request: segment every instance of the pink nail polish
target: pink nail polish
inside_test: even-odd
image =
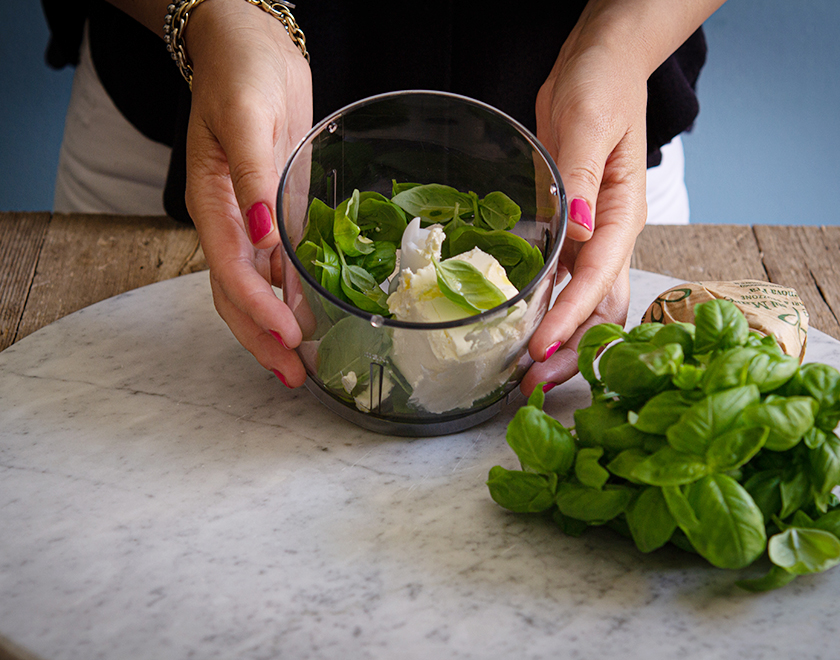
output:
[[[247,212],[247,220],[249,236],[252,243],[257,243],[272,231],[272,220],[270,211],[268,207],[265,203],[260,202],[253,205]]]
[[[284,341],[279,333],[273,330],[268,331],[284,348],[288,349],[288,348]]]
[[[569,209],[571,221],[586,228],[589,232],[593,230],[593,223],[590,208],[587,202],[579,197],[571,201]]]
[[[557,341],[548,347],[546,350],[544,359],[547,360],[555,354],[558,349],[562,346],[562,341]]]
[[[290,387],[283,374],[277,370],[276,369],[272,369],[272,371],[277,378],[287,387]]]
[[[558,384],[554,383],[548,382],[544,384],[542,389],[544,393],[547,393],[554,388]]]

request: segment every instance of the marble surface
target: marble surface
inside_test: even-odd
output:
[[[69,658],[550,658],[836,658],[840,570],[797,581],[780,591],[754,596],[733,586],[740,573],[718,570],[674,548],[643,556],[627,541],[606,530],[592,530],[580,538],[565,537],[547,522],[504,512],[490,500],[484,481],[492,465],[517,466],[503,436],[511,412],[459,435],[411,440],[372,434],[334,416],[303,389],[290,391],[240,348],[213,309],[206,272],[130,292],[68,316],[0,353],[0,633],[46,660]],[[549,393],[546,409],[567,424],[574,408],[588,404],[588,392],[580,377]],[[634,271],[631,319],[637,319],[649,301],[676,281]],[[813,330],[806,359],[840,365],[839,343]]]

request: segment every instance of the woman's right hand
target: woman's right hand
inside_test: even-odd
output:
[[[194,10],[184,36],[194,70],[192,101],[187,142],[187,207],[198,231],[209,269],[215,307],[237,339],[267,369],[271,370],[289,387],[301,386],[307,374],[294,348],[301,342],[301,331],[290,309],[275,294],[271,287],[282,285],[281,259],[282,253],[277,226],[276,198],[282,167],[298,142],[307,133],[312,121],[312,92],[309,65],[278,20],[259,8],[244,2],[204,2]]]

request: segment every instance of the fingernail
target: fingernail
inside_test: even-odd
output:
[[[272,371],[277,378],[287,387],[290,387],[283,374],[277,370],[276,369],[272,369]]]
[[[580,198],[575,198],[571,203],[569,208],[571,221],[584,227],[589,231],[593,231],[593,223],[590,208],[587,202]]]
[[[270,211],[268,207],[265,203],[260,202],[253,205],[246,213],[247,218],[248,230],[251,242],[255,244],[272,231],[272,220]]]
[[[562,344],[562,341],[558,341],[553,344],[549,346],[546,350],[544,359],[547,360],[559,349]]]
[[[544,393],[547,393],[554,388],[558,384],[554,383],[548,382],[544,384],[542,389]]]
[[[284,341],[279,333],[273,330],[269,330],[269,332],[284,348],[288,349],[288,348]]]

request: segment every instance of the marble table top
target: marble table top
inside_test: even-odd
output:
[[[330,413],[305,389],[288,390],[240,347],[213,309],[206,272],[134,290],[61,319],[0,353],[0,633],[45,660],[68,658],[346,658],[813,658],[835,657],[840,635],[834,614],[840,604],[840,570],[798,580],[780,591],[754,596],[733,585],[744,574],[719,570],[674,548],[643,555],[628,541],[607,530],[590,530],[580,538],[567,537],[543,520],[507,513],[492,502],[484,482],[492,465],[517,466],[503,436],[512,410],[466,432],[445,437],[405,439],[366,432]],[[548,394],[546,409],[568,425],[574,409],[589,404],[586,385],[579,377]],[[631,320],[675,280],[634,270]],[[838,342],[812,330],[806,360],[840,365]]]

